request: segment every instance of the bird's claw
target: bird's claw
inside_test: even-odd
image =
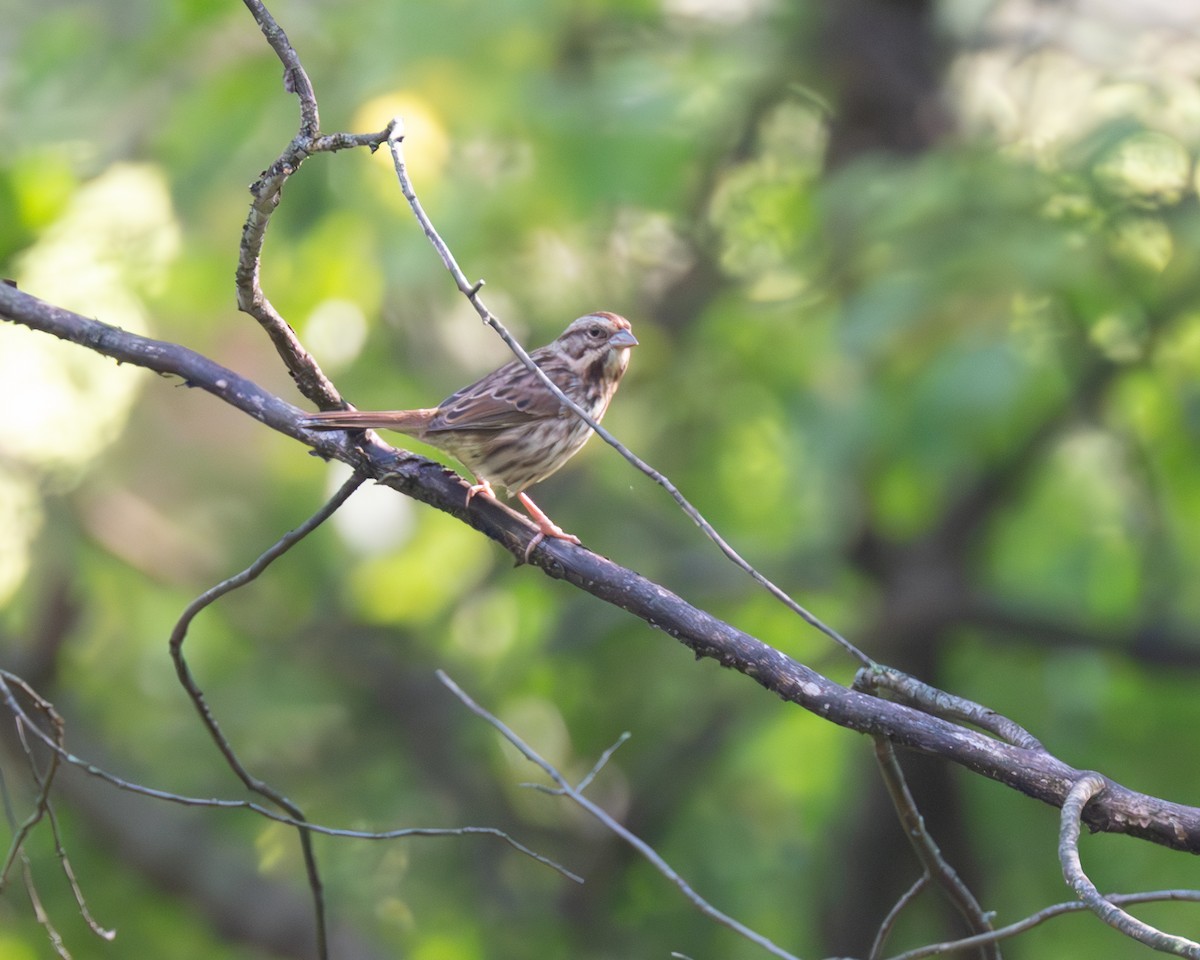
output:
[[[568,541],[579,546],[581,542],[578,537],[567,533],[556,525],[550,524],[551,529],[540,528],[530,541],[525,550],[523,558],[525,563],[529,563],[532,552],[547,536]]]
[[[466,498],[466,505],[469,505],[472,499],[477,495],[483,495],[485,498],[494,500],[497,499],[489,481],[485,480],[478,480],[478,482],[468,487]]]

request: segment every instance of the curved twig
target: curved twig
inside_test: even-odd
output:
[[[1089,802],[1108,787],[1108,781],[1099,774],[1089,772],[1082,775],[1072,786],[1061,808],[1059,850],[1059,856],[1065,879],[1081,899],[1100,919],[1125,935],[1158,951],[1195,959],[1200,957],[1200,944],[1186,938],[1166,933],[1134,917],[1104,897],[1089,879],[1082,867],[1078,847],[1082,812]]]
[[[895,694],[905,703],[932,715],[962,723],[967,723],[993,734],[1005,742],[1024,749],[1045,751],[1041,742],[1017,723],[980,704],[936,688],[894,668],[882,664],[859,670],[854,682],[854,689],[870,692],[885,689]]]
[[[310,833],[306,828],[307,819],[301,808],[284,794],[266,782],[252,775],[239,758],[221,728],[183,653],[183,643],[192,622],[197,615],[221,597],[255,580],[267,567],[331,516],[362,483],[365,478],[355,474],[312,516],[265,551],[247,568],[204,592],[189,604],[174,626],[169,639],[169,649],[179,679],[226,763],[247,788],[279,806],[296,822],[309,885],[313,897],[318,955],[323,960],[328,956],[327,921],[322,884]]]

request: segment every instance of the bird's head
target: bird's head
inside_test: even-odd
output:
[[[639,344],[631,329],[631,324],[627,319],[611,312],[602,311],[583,316],[573,321],[558,339],[559,345],[565,354],[585,369],[602,369],[606,378],[619,379],[628,365],[630,348]]]

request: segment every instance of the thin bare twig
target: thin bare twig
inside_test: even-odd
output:
[[[926,871],[901,895],[880,924],[868,955],[868,960],[877,960],[881,957],[883,948],[901,914],[930,882],[930,874]]]
[[[220,598],[254,580],[275,560],[299,542],[333,514],[366,479],[362,474],[353,474],[318,511],[262,554],[246,569],[204,592],[187,607],[175,625],[170,638],[170,651],[180,681],[229,767],[248,789],[269,800],[285,812],[298,833],[314,907],[318,956],[328,958],[328,935],[324,894],[308,819],[299,805],[272,786],[249,772],[224,734],[201,688],[195,679],[183,654],[183,644],[191,623],[200,612]],[[486,833],[502,837],[517,849],[548,865],[557,866],[496,829],[481,827],[456,828],[459,834]],[[433,835],[436,831],[425,831],[413,828],[392,836]],[[560,872],[577,879],[560,867]]]
[[[604,751],[588,773],[582,778],[576,786],[576,791],[583,792],[607,764],[617,749],[630,739],[632,733],[625,731],[619,736],[617,740]]]
[[[301,110],[300,135],[314,137],[318,134],[320,125],[318,104],[312,84],[286,34],[260,0],[243,0],[246,6],[260,27],[265,37],[285,68],[285,89],[297,95]]]
[[[668,492],[682,510],[718,548],[725,556],[807,623],[835,642],[867,668],[874,662],[837,631],[805,608],[742,557],[667,477],[631,451],[568,396],[537,366],[523,347],[507,330],[483,302],[479,293],[485,281],[469,282],[447,245],[437,232],[415,193],[403,155],[404,126],[401,118],[394,118],[389,128],[388,145],[391,151],[401,191],[430,242],[439,255],[458,288],[472,305],[482,320],[494,330],[522,362],[563,405],[586,423],[599,436],[633,466]]]
[[[71,955],[67,950],[60,934],[53,924],[42,902],[33,879],[31,867],[27,856],[22,849],[21,855],[23,882],[37,921],[42,926],[51,945],[57,955],[64,960],[72,960]]]
[[[47,796],[48,785],[42,782],[34,812],[19,825],[2,767],[0,767],[0,795],[6,820],[14,837],[0,875],[0,893],[2,893],[14,863],[20,862],[22,881],[36,920],[43,928],[52,948],[59,957],[71,960],[61,937],[51,922],[38,893],[29,858],[24,846],[30,830],[40,820],[43,810],[49,808]],[[34,770],[34,780],[39,780],[36,768],[21,729],[22,719],[18,717],[16,721],[22,748]],[[4,682],[0,677],[0,685]]]
[[[1106,789],[1109,784],[1103,776],[1090,772],[1081,775],[1070,790],[1061,808],[1060,825],[1059,856],[1065,879],[1084,903],[1103,921],[1125,935],[1158,951],[1195,959],[1200,957],[1200,944],[1186,938],[1166,933],[1134,917],[1104,897],[1085,874],[1081,863],[1078,847],[1082,811],[1091,799]]]
[[[47,806],[47,819],[50,825],[56,853],[63,873],[71,890],[81,916],[92,933],[103,940],[112,941],[116,936],[116,929],[103,927],[96,921],[89,908],[65,848],[62,837],[57,815],[52,804]]]
[[[492,726],[528,760],[540,768],[556,785],[554,792],[570,799],[631,846],[659,872],[678,888],[691,903],[707,916],[775,956],[789,960],[798,960],[764,936],[751,929],[714,907],[703,898],[648,844],[617,821],[568,782],[561,772],[541,756],[515,732],[465,693],[443,670],[437,670],[437,677],[467,708]]]
[[[57,754],[51,752],[50,763],[46,771],[41,771],[25,734],[27,727],[43,733],[34,719],[24,714],[15,718],[17,735],[32,778],[38,789],[33,810],[19,825],[14,823],[13,836],[8,853],[0,869],[0,891],[3,890],[12,867],[34,827],[45,817],[50,807],[49,794],[59,761]],[[52,705],[22,680],[14,678],[16,685],[54,730],[53,742],[61,745],[64,734],[64,724],[61,717]]]

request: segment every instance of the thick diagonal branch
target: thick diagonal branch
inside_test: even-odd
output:
[[[1048,753],[1015,746],[912,708],[845,688],[741,630],[692,605],[665,588],[582,547],[556,542],[537,552],[534,559],[544,572],[624,609],[687,646],[696,656],[712,659],[751,678],[776,695],[834,723],[862,733],[885,737],[901,747],[944,758],[1059,808],[1081,772]],[[280,432],[304,442],[322,455],[338,458],[369,477],[467,522],[519,557],[533,532],[526,521],[496,502],[475,500],[464,506],[463,481],[439,464],[375,441],[349,442],[344,434],[319,435],[299,427],[300,410],[230,370],[182,346],[144,338],[47,303],[15,289],[0,284],[0,316],[81,345],[106,356],[183,378]],[[1200,810],[1145,795],[1110,782],[1106,792],[1087,806],[1083,819],[1091,829],[1129,834],[1176,849],[1200,853]]]

